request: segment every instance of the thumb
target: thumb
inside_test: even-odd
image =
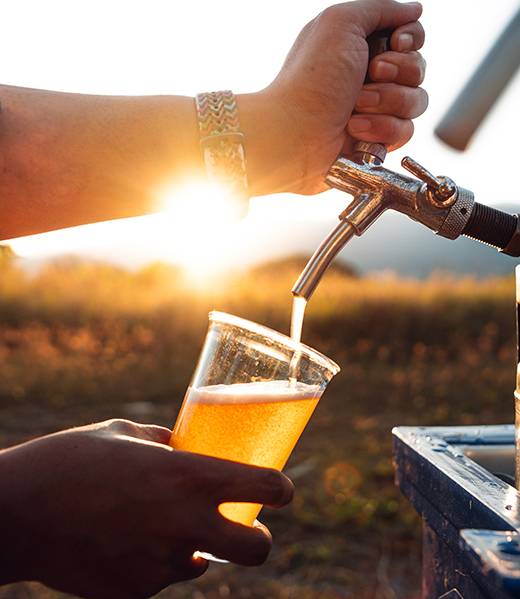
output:
[[[144,424],[139,424],[139,431],[137,435],[139,438],[161,444],[168,445],[171,437],[172,431],[168,428],[156,425]]]
[[[101,424],[100,426],[105,428],[111,432],[161,444],[169,444],[172,431],[165,427],[149,424],[143,424],[123,419],[114,419]]]
[[[358,0],[358,1],[346,6],[349,10],[354,10],[354,14],[350,13],[351,17],[351,25],[357,26],[364,37],[368,36],[373,32],[382,29],[393,29],[411,22],[418,20],[422,13],[422,5],[418,2],[401,3],[394,0]]]

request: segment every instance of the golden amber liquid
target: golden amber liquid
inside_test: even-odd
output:
[[[243,384],[219,385],[189,389],[173,431],[170,444],[174,448],[254,465],[279,469],[283,468],[317,404],[321,393],[318,387],[299,383],[291,384],[286,380]],[[252,525],[262,506],[258,504],[240,503],[225,503],[220,506],[220,512],[229,519],[247,525]]]

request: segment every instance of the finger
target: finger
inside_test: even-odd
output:
[[[368,84],[364,86],[357,99],[355,108],[358,113],[375,114],[383,114],[395,116],[406,119],[412,119],[417,117],[424,113],[428,105],[428,94],[421,88],[410,87],[389,83],[382,83],[378,84]]]
[[[118,418],[114,418],[100,423],[96,426],[97,430],[112,433],[117,433],[132,436],[137,433],[139,425],[132,421],[125,419]]]
[[[416,21],[402,26],[395,29],[391,36],[390,45],[391,50],[402,52],[406,52],[420,49],[424,45],[425,37],[424,29],[420,22]]]
[[[215,465],[207,475],[213,494],[213,498],[217,503],[230,502],[249,502],[262,504],[274,507],[280,507],[287,504],[292,500],[294,489],[292,482],[282,473],[275,469],[261,468],[224,460],[215,460]]]
[[[422,15],[422,5],[418,2],[402,3],[394,1],[382,0],[359,0],[356,2],[336,6],[345,7],[345,12],[353,16],[351,23],[360,28],[361,34],[365,37],[376,30],[385,29],[389,28],[394,29],[403,25],[416,21]]]
[[[216,506],[225,502],[242,502],[259,503],[274,507],[280,507],[287,504],[292,500],[294,489],[292,482],[281,472],[274,469],[258,467],[241,463],[183,451],[174,451],[172,463],[177,475],[182,471],[192,487],[202,497],[208,499]]]
[[[407,119],[402,119],[387,115],[372,115],[362,114],[351,117],[347,127],[348,132],[356,139],[364,141],[380,143],[386,145],[389,150],[397,149],[409,141],[413,134],[414,129],[413,122]]]
[[[100,424],[102,430],[107,430],[110,432],[116,433],[154,442],[168,445],[172,431],[164,427],[155,425],[147,425],[138,423],[124,419],[113,419]]]
[[[270,533],[266,527],[262,525],[256,525],[251,527],[232,522],[222,517],[218,526],[214,529],[210,539],[207,539],[204,549],[219,558],[224,559],[237,564],[247,566],[256,566],[265,562],[272,546],[272,538]]]
[[[158,443],[168,445],[172,434],[172,431],[166,427],[156,425],[146,424],[139,424],[139,437],[143,439],[149,440]]]
[[[172,566],[173,576],[168,582],[169,584],[197,578],[204,574],[208,568],[210,562],[199,556],[193,556],[186,558],[185,557],[181,559],[178,556],[174,555],[172,559]]]
[[[411,52],[405,53],[389,51],[374,57],[369,64],[369,73],[370,79],[374,82],[392,82],[409,86],[419,86],[423,81],[425,76],[426,66],[424,58],[417,52]]]

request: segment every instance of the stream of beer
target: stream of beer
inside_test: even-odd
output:
[[[301,343],[301,336],[306,305],[307,301],[305,297],[299,296],[294,296],[293,299],[292,311],[291,320],[291,327],[290,334],[292,339],[297,343]]]
[[[301,340],[303,323],[307,301],[306,298],[299,296],[294,296],[293,301],[291,319],[291,327],[290,334],[292,339],[299,344]],[[295,351],[290,363],[289,370],[289,378],[290,386],[293,387],[296,385],[298,378],[301,355],[300,351]]]

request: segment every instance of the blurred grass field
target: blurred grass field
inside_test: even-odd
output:
[[[329,273],[308,306],[302,340],[336,360],[343,369],[330,386],[289,462],[287,472],[294,480],[298,491],[291,507],[262,513],[276,543],[267,565],[251,570],[230,566],[214,566],[202,579],[165,590],[160,598],[215,599],[225,597],[251,599],[417,599],[420,582],[420,523],[394,486],[391,459],[391,427],[397,425],[428,425],[512,422],[515,366],[514,277],[480,280],[439,274],[424,281],[398,279],[390,275],[359,279],[338,268]],[[0,448],[43,433],[111,417],[122,417],[172,426],[205,334],[209,309],[223,310],[288,332],[291,300],[290,289],[299,271],[300,261],[291,260],[269,265],[197,288],[174,268],[157,263],[134,273],[103,264],[66,260],[47,265],[34,274],[26,274],[5,250],[0,260]],[[55,598],[62,596],[33,583],[0,588],[0,599]]]

